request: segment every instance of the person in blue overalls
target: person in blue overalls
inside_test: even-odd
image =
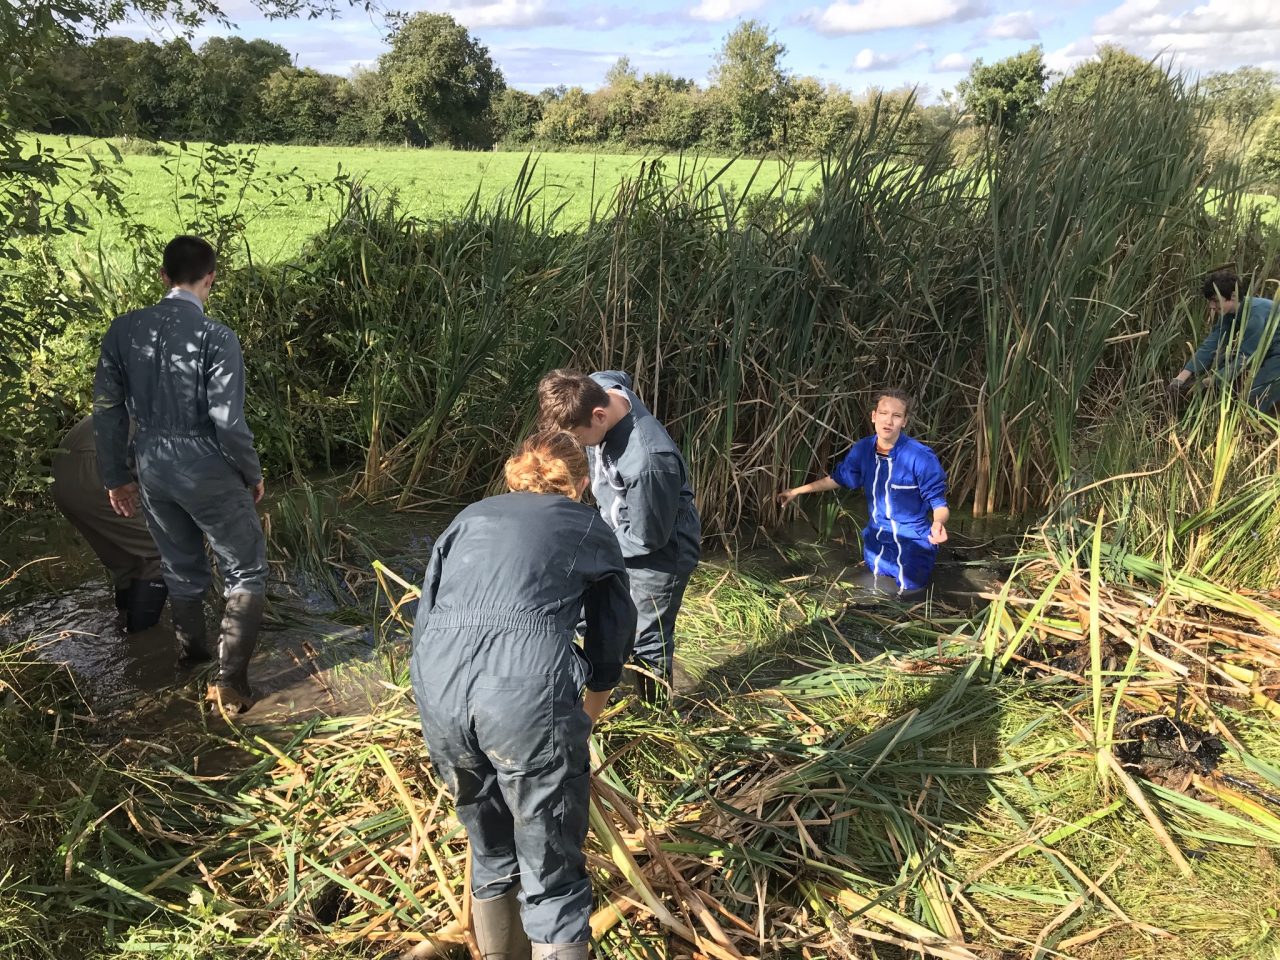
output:
[[[588,825],[589,737],[632,650],[636,617],[621,551],[612,531],[596,511],[579,502],[590,481],[584,448],[567,432],[547,432],[528,438],[504,467],[509,493],[485,499],[462,510],[433,546],[412,634],[411,678],[432,763],[445,782],[470,841],[472,912],[480,955],[488,960],[586,960],[593,895],[583,850]],[[573,641],[582,614],[587,624],[581,649]]]
[[[633,392],[630,375],[615,370],[588,374],[557,368],[538,383],[539,415],[543,425],[570,432],[588,448],[593,494],[602,516],[615,534],[626,562],[638,618],[633,660],[642,669],[634,674],[637,690],[643,700],[654,701],[671,683],[674,665],[675,625],[687,585],[700,557],[700,522],[685,460],[665,428]]]
[[[904,391],[889,389],[877,393],[871,419],[875,434],[858,440],[833,472],[825,478],[781,492],[778,500],[783,507],[799,495],[842,488],[865,490],[870,518],[862,533],[864,559],[875,576],[893,578],[899,594],[923,590],[930,582],[939,544],[946,542],[949,511],[946,500],[946,475],[931,448],[904,433],[912,401]]]
[[[1280,416],[1280,336],[1276,335],[1275,304],[1271,299],[1246,296],[1248,290],[1233,270],[1221,269],[1210,274],[1203,284],[1202,293],[1208,304],[1211,318],[1216,317],[1205,339],[1183,369],[1167,386],[1171,394],[1180,394],[1196,375],[1207,373],[1230,380],[1240,375],[1255,355],[1261,353],[1255,373],[1245,387],[1246,398],[1257,408],[1274,416]]]

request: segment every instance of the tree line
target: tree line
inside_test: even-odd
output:
[[[911,107],[903,138],[921,142],[958,122],[1013,135],[1035,115],[1065,100],[1087,99],[1106,75],[1116,74],[1158,92],[1174,80],[1158,65],[1111,46],[1063,77],[1051,75],[1039,46],[989,64],[978,60],[954,92],[944,92],[941,104],[922,107],[907,89],[859,94],[809,76],[795,76],[784,67],[785,48],[761,21],[745,20],[728,34],[720,47],[707,85],[667,72],[639,73],[625,56],[614,63],[598,90],[560,86],[534,94],[509,86],[485,46],[447,14],[421,13],[394,20],[388,48],[374,64],[344,77],[296,66],[288,49],[266,40],[216,36],[196,48],[180,37],[163,44],[106,35],[52,52],[29,80],[60,108],[48,114],[43,131],[143,138],[314,144],[392,144],[482,149],[491,147],[687,149],[820,156],[834,150],[875,113]],[[1271,179],[1280,179],[1280,120],[1275,73],[1248,66],[1202,78],[1199,88],[1208,108],[1208,132],[1231,150],[1248,141]]]

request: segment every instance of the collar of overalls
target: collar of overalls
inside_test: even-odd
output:
[[[197,307],[203,313],[205,308],[199,297],[187,290],[179,287],[172,287],[166,295],[164,299],[172,299],[185,301]]]

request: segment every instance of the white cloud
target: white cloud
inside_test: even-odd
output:
[[[910,49],[892,52],[880,52],[868,47],[859,51],[847,72],[855,72],[890,69],[897,67],[923,53],[931,53],[931,48],[926,43],[918,43]]]
[[[713,22],[727,21],[739,17],[743,14],[757,10],[763,5],[763,0],[701,0],[698,4],[689,10],[689,16],[695,19]]]
[[[937,60],[933,66],[934,72],[963,72],[969,70],[973,62],[972,58],[962,53],[950,53]]]
[[[918,27],[966,21],[985,14],[987,7],[986,0],[900,0],[894,4],[867,0],[851,3],[840,1],[821,10],[813,9],[798,18],[824,34],[852,34],[907,27]]]
[[[560,5],[553,5],[546,0],[446,0],[446,2],[429,4],[431,9],[450,14],[468,28],[526,28],[565,24],[570,20]]]
[[[891,55],[878,53],[869,48],[864,48],[856,55],[851,69],[863,71],[879,68],[896,66],[899,60]]]
[[[1117,44],[1143,57],[1171,60],[1179,69],[1225,70],[1244,62],[1231,53],[1245,54],[1249,64],[1272,69],[1280,68],[1280,4],[1270,0],[1203,0],[1199,3],[1190,3],[1185,0],[1125,0],[1112,10],[1095,18],[1090,40],[1094,45]]]
[[[1182,0],[1126,0],[1114,10],[1097,18],[1094,27],[1095,33],[1136,33],[1150,35],[1176,33],[1230,33],[1280,29],[1280,6],[1268,0],[1211,0],[1192,6]]]
[[[1064,74],[1069,72],[1082,62],[1095,55],[1097,51],[1097,46],[1090,38],[1075,41],[1060,48],[1047,52],[1044,56],[1045,65],[1051,72]]]
[[[985,37],[993,39],[1006,39],[1033,40],[1039,38],[1039,31],[1036,25],[1033,11],[1026,10],[1012,12],[998,16],[989,24],[985,32]]]

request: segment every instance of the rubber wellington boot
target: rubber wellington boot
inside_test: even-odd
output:
[[[260,594],[238,591],[232,593],[227,599],[222,622],[218,648],[219,662],[218,673],[206,692],[206,700],[229,713],[240,713],[250,708],[254,701],[248,678],[248,668],[257,642],[266,599]]]
[[[130,591],[130,587],[116,587],[114,591],[114,598],[115,608],[118,613],[125,613],[128,607]]]
[[[179,642],[181,660],[190,663],[206,661],[212,658],[208,645],[206,624],[203,600],[199,598],[181,598],[173,597],[170,602],[171,613],[175,634]]]
[[[137,632],[151,628],[159,621],[168,593],[164,579],[154,580],[134,580],[130,586],[126,612],[126,631]]]
[[[640,701],[650,705],[659,705],[667,700],[668,684],[659,679],[655,675],[660,668],[655,668],[645,664],[641,664],[640,669],[632,671],[632,682],[633,690]]]
[[[546,944],[536,943],[532,945],[532,960],[587,960],[589,943],[585,941],[569,944]]]
[[[497,897],[484,900],[473,899],[472,904],[472,917],[475,936],[481,957],[485,960],[531,960],[531,945],[521,923],[519,901],[516,887]]]

